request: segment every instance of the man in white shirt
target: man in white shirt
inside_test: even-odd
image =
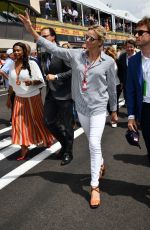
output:
[[[8,88],[8,76],[10,67],[14,61],[13,62],[14,58],[13,49],[9,49],[6,51],[7,57],[6,62],[5,63],[0,70],[0,75],[4,77],[5,79],[6,84],[6,88]]]
[[[9,82],[8,77],[9,79],[9,73],[11,65],[14,63],[14,59],[15,59],[13,52],[13,48],[12,50],[11,48],[7,50],[6,53],[8,57],[7,58],[5,63],[1,69],[0,70],[0,76],[4,77],[5,79],[5,86],[8,90],[9,86]],[[14,91],[11,95],[11,103],[12,105],[11,110],[13,110],[14,98],[15,98],[15,94]],[[11,123],[11,119],[10,117],[10,121]]]
[[[140,47],[141,51],[129,59],[128,65],[127,76],[127,82],[126,86],[127,96],[128,120],[128,128],[131,130],[136,131],[137,129],[137,124],[140,123],[143,136],[145,143],[147,149],[149,162],[150,162],[150,17],[145,17],[137,23],[137,27],[135,31],[136,43],[138,47]]]
[[[73,22],[77,22],[78,16],[78,11],[76,9],[72,8],[72,14]]]

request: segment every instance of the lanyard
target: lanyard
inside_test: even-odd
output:
[[[96,60],[93,62],[89,65],[88,65],[86,61],[86,64],[84,66],[84,75],[83,73],[84,77],[83,75],[82,86],[82,91],[85,91],[83,92],[87,91],[87,71],[95,64]]]
[[[87,78],[87,71],[94,65],[98,58],[90,64],[88,66],[87,61],[86,59],[86,64],[84,66],[84,76],[83,81],[88,81],[86,80]]]
[[[90,65],[88,68],[87,62],[84,66],[84,70],[82,84],[82,90],[83,92],[87,91],[87,72],[90,67]]]
[[[84,66],[84,72],[83,81],[86,82],[87,80],[87,72],[90,67],[90,65],[88,68],[87,62]]]

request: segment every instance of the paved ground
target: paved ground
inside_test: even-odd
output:
[[[57,161],[53,155],[50,156],[5,187],[0,192],[0,230],[77,230],[75,229],[89,230],[148,230],[150,225],[150,168],[147,161],[146,152],[142,137],[141,138],[141,150],[136,147],[132,147],[128,145],[124,137],[127,125],[126,108],[120,108],[120,119],[118,128],[111,128],[107,122],[102,141],[102,148],[107,171],[105,177],[100,181],[101,197],[101,206],[95,210],[90,209],[89,204],[90,179],[89,166],[89,154],[87,142],[84,133],[74,140],[74,159],[71,164],[64,167],[60,166],[60,161]],[[15,160],[18,152],[11,144],[0,150],[0,157],[2,157],[2,152],[9,156],[5,158],[3,154],[4,159],[0,161],[0,184],[3,176],[7,179],[11,179],[17,175],[8,174],[20,167],[29,167],[29,164],[36,163],[36,159],[31,160],[35,155],[39,156],[41,152],[46,155],[49,150],[35,149],[31,150],[30,159],[26,162],[18,162]],[[10,126],[8,120],[10,115],[8,111],[5,107],[6,95],[0,97],[0,132],[5,128]],[[9,143],[10,131],[8,131],[0,134],[0,145]]]

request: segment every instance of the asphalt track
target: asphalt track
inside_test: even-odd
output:
[[[126,108],[121,108],[119,123],[117,128],[111,128],[108,119],[102,140],[102,149],[106,167],[106,176],[100,181],[101,197],[101,205],[98,209],[92,210],[89,206],[90,176],[89,153],[86,137],[83,133],[74,140],[74,160],[68,165],[64,166],[60,166],[60,161],[56,160],[54,154],[49,154],[49,156],[17,178],[0,190],[0,230],[75,230],[79,229],[86,230],[148,230],[150,225],[150,168],[148,164],[145,147],[141,136],[140,141],[142,149],[135,147],[129,146],[125,139],[125,132],[127,128],[127,123]],[[6,157],[0,158],[0,184],[2,178],[8,175],[6,179],[11,179],[18,175],[11,174],[12,171],[24,166],[26,164],[37,163],[39,155],[48,154],[49,150],[45,150],[41,148],[33,148],[28,161],[17,162],[18,149],[13,147],[10,142],[10,133],[11,129],[8,121],[10,115],[9,111],[5,108],[6,95],[0,97],[0,154],[5,151]],[[3,130],[7,127],[9,130]]]

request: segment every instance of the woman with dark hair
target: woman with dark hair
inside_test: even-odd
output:
[[[21,156],[16,160],[24,160],[28,152],[28,147],[32,144],[38,145],[42,143],[46,147],[51,145],[53,138],[44,124],[43,113],[43,106],[41,97],[40,92],[40,87],[44,86],[44,82],[42,74],[36,62],[28,59],[28,54],[26,44],[19,42],[14,44],[13,50],[16,60],[11,66],[9,74],[9,86],[10,84],[9,92],[11,95],[12,89],[16,94],[13,111],[12,122],[12,143],[17,144],[21,146]]]

